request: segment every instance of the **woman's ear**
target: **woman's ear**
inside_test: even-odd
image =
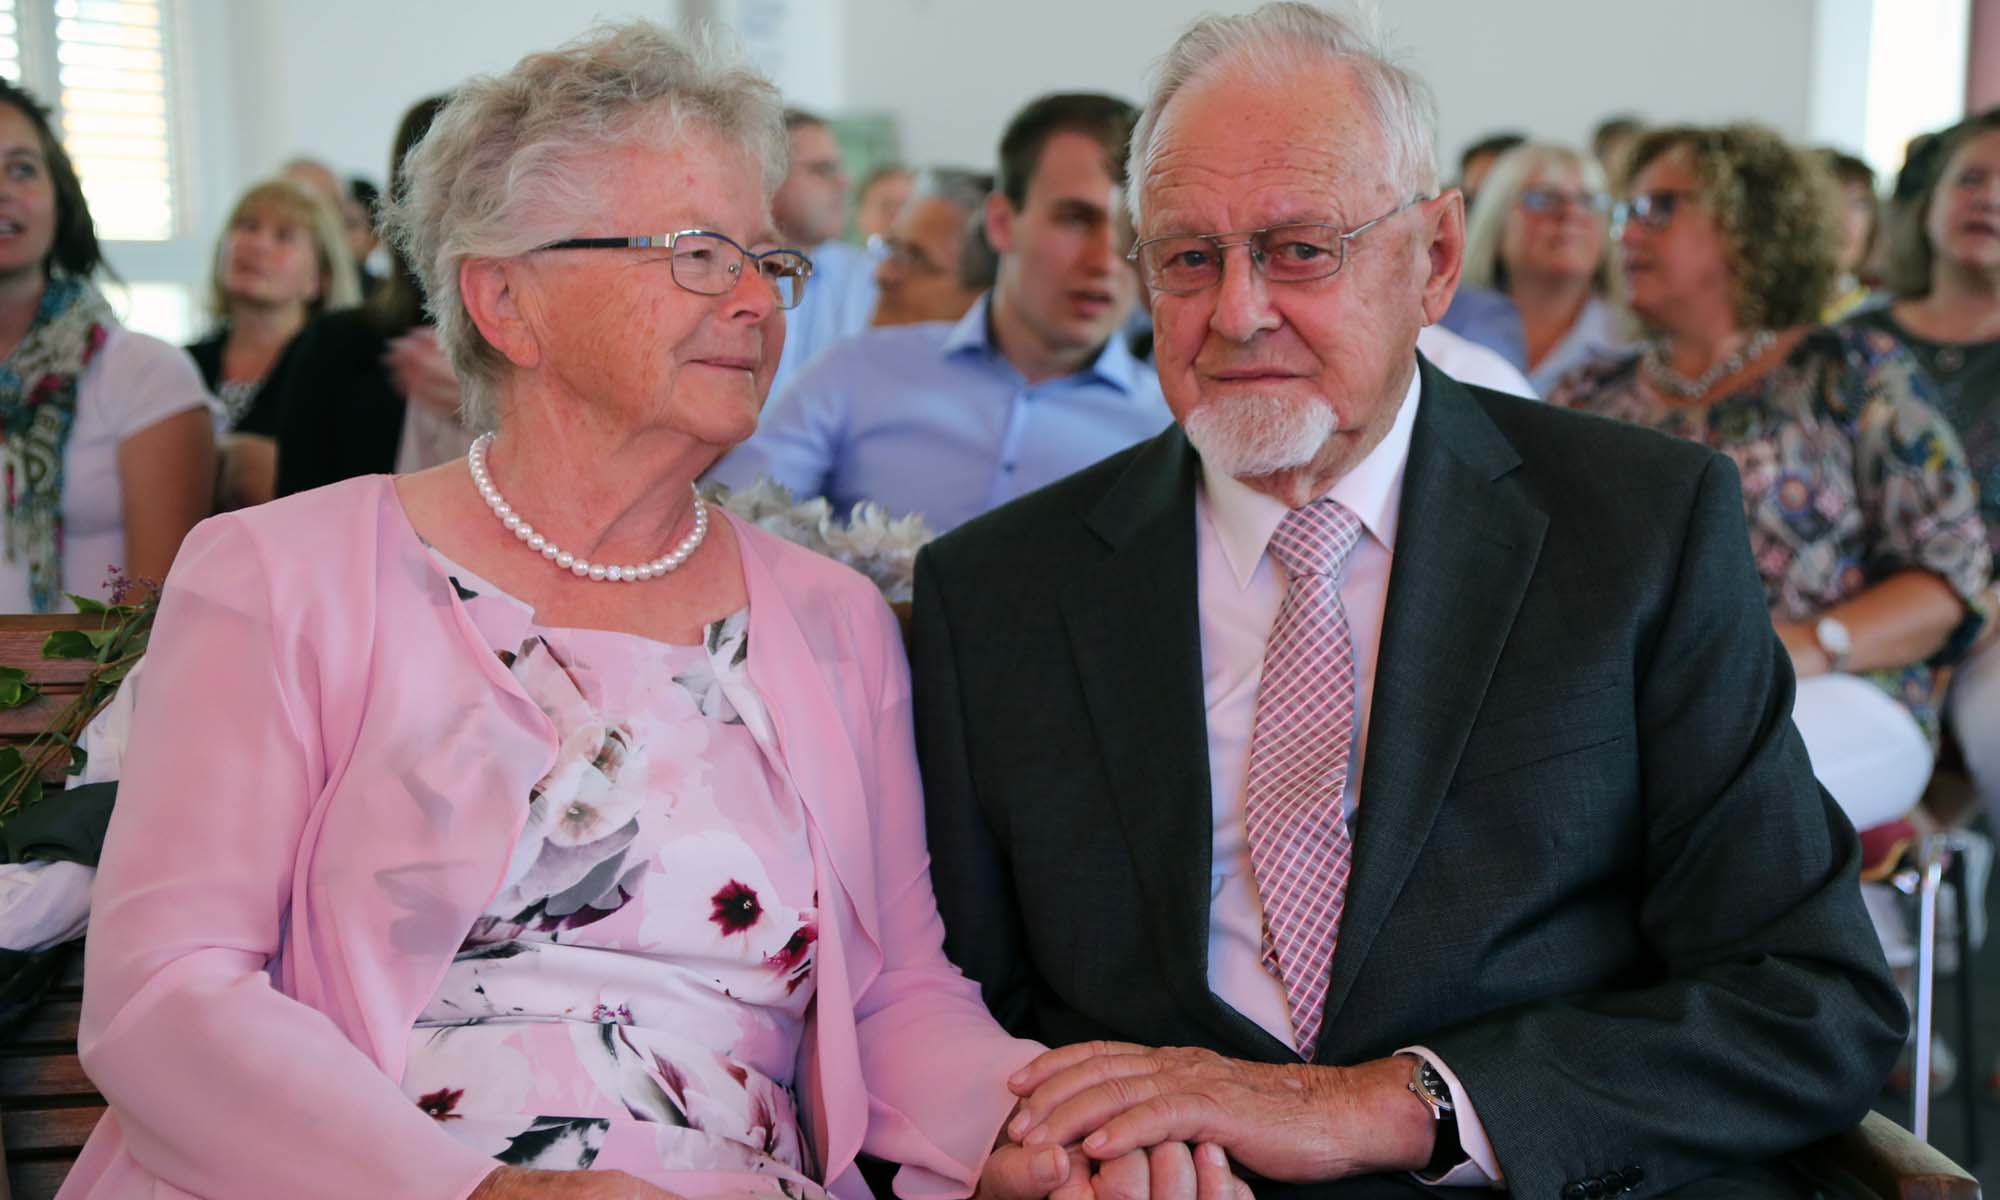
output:
[[[539,341],[521,306],[519,264],[512,260],[468,258],[459,267],[459,291],[464,307],[485,340],[516,367],[531,368],[539,365],[541,355]]]

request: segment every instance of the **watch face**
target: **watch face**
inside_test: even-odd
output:
[[[1848,629],[1838,620],[1829,617],[1820,619],[1815,628],[1815,638],[1823,649],[1834,655],[1844,656],[1851,651],[1851,640]]]

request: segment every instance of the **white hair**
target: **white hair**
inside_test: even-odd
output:
[[[1153,166],[1161,113],[1179,92],[1232,71],[1243,70],[1261,83],[1287,78],[1305,67],[1335,63],[1354,69],[1381,129],[1390,179],[1412,196],[1434,194],[1438,187],[1435,105],[1427,85],[1398,62],[1374,27],[1373,13],[1351,19],[1296,0],[1282,0],[1238,16],[1209,16],[1199,19],[1180,36],[1161,61],[1151,95],[1134,130],[1131,145],[1134,180],[1126,199],[1136,227],[1141,217],[1141,199]]]
[[[767,199],[785,176],[788,147],[779,92],[716,34],[704,30],[684,39],[642,19],[601,25],[557,50],[529,55],[504,75],[476,77],[456,89],[422,140],[405,156],[401,194],[385,199],[383,223],[424,285],[429,310],[461,384],[464,420],[474,430],[493,427],[492,394],[507,362],[482,336],[465,308],[458,286],[459,266],[470,258],[508,258],[579,233],[630,234],[666,231],[588,230],[604,180],[591,162],[611,147],[634,143],[671,145],[689,123],[727,145],[743,147],[761,169]]]
[[[1273,395],[1245,395],[1199,404],[1182,419],[1184,432],[1207,466],[1237,478],[1256,478],[1308,465],[1340,426],[1333,407],[1320,397],[1303,404]]]
[[[1467,221],[1461,284],[1506,291],[1504,266],[1499,259],[1507,216],[1529,185],[1553,167],[1574,170],[1587,190],[1603,193],[1608,190],[1605,173],[1594,157],[1572,148],[1552,143],[1527,143],[1507,151],[1497,160],[1482,183]],[[1608,245],[1602,263],[1609,260]],[[1600,266],[1600,278],[1607,270]]]

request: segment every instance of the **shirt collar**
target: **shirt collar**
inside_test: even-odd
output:
[[[993,291],[989,289],[978,298],[964,316],[951,327],[940,350],[941,356],[947,358],[975,355],[991,360],[1001,357],[992,336],[990,316]],[[1094,360],[1070,379],[1090,375],[1122,392],[1130,393],[1135,388],[1138,364],[1131,352],[1122,327],[1112,333]]]
[[[1372,538],[1393,555],[1403,479],[1420,397],[1421,372],[1415,370],[1392,425],[1377,446],[1324,494],[1352,511]],[[1205,504],[1224,554],[1240,588],[1247,588],[1273,534],[1290,510],[1282,502],[1219,471],[1211,471],[1204,462],[1201,475]]]

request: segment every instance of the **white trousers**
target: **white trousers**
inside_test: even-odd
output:
[[[1793,715],[1817,777],[1857,830],[1865,830],[1903,816],[1915,807],[1929,780],[1935,756],[1920,726],[1910,712],[1871,682],[1849,674],[1829,674],[1802,680],[1798,684]]]
[[[1954,675],[1948,706],[1949,721],[1995,833],[2000,833],[2000,642],[1987,647],[1978,657],[1961,661]]]

